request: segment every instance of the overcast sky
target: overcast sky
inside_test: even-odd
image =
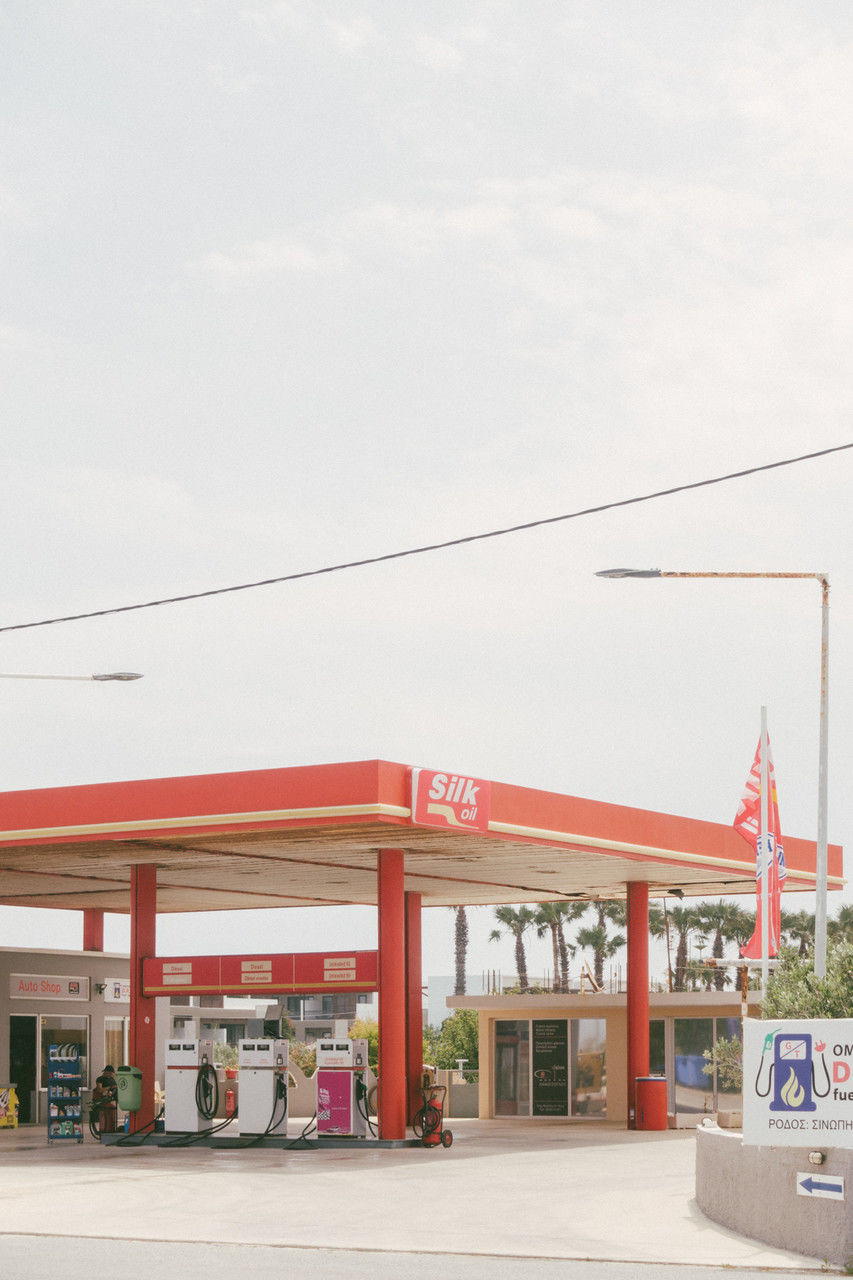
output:
[[[560,514],[848,442],[851,432],[853,11],[848,0],[697,2],[335,2],[13,2],[0,3],[3,462],[3,626],[292,573]],[[593,571],[620,564],[691,570],[827,571],[831,578],[829,839],[853,849],[849,801],[853,759],[850,453],[428,556],[148,611],[0,635],[0,670],[60,673],[133,668],[146,676],[133,685],[2,683],[0,765],[6,789],[380,757],[723,822],[732,821],[767,704],[784,830],[816,836],[820,598],[817,583],[604,582]],[[318,912],[215,917],[221,950],[312,948],[329,940]],[[0,944],[79,946],[80,915],[0,909]],[[213,918],[160,918],[160,952],[209,951]],[[430,974],[452,970],[452,916],[427,912],[425,967]],[[512,968],[512,948],[488,943],[489,911],[472,914],[471,969]],[[337,920],[341,946],[374,944],[374,912],[362,909]],[[127,947],[127,922],[108,922],[107,948]]]

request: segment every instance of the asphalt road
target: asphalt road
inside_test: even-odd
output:
[[[314,1276],[327,1280],[434,1280],[437,1276],[457,1280],[656,1280],[791,1280],[795,1276],[823,1274],[819,1271],[751,1269],[676,1264],[452,1254],[384,1252],[367,1250],[301,1249],[243,1244],[151,1242],[72,1237],[11,1235],[0,1238],[0,1272],[5,1280],[90,1280],[95,1277],[131,1280],[231,1280],[243,1276],[253,1280],[277,1280],[293,1276]]]

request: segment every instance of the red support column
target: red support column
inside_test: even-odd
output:
[[[379,1079],[378,1100],[379,1136],[385,1139],[401,1139],[405,1138],[407,1101],[406,1053],[406,963],[404,865],[403,851],[396,849],[378,850],[377,869],[378,877],[379,1023]]]
[[[156,1070],[156,998],[144,996],[142,990],[142,961],[156,954],[156,866],[146,864],[131,866],[130,1047],[130,1061],[142,1074],[142,1108],[129,1116],[131,1132],[153,1125],[155,1115],[154,1087]]]
[[[421,895],[417,893],[405,893],[406,928],[406,1025],[408,1104],[408,1124],[422,1105],[423,1044]]]
[[[635,1079],[649,1074],[649,924],[648,911],[649,897],[648,884],[644,882],[630,882],[627,886],[627,1020],[628,1129],[636,1128]]]
[[[85,908],[83,912],[83,951],[103,952],[104,946],[104,910],[95,908]]]

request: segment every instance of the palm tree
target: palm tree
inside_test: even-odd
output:
[[[588,905],[586,901],[567,901],[560,904],[560,921],[558,929],[558,936],[563,976],[561,990],[567,993],[569,989],[569,952],[573,958],[576,953],[576,947],[566,942],[564,922],[573,922],[579,920],[584,914]]]
[[[535,913],[535,925],[537,937],[542,938],[549,932],[551,937],[553,964],[553,990],[561,990],[562,980],[558,928],[560,922],[559,909],[560,903],[546,902],[538,904]]]
[[[781,912],[780,924],[783,936],[798,944],[798,955],[802,957],[807,956],[814,942],[815,924],[815,916],[803,909],[796,912]]]
[[[499,940],[503,933],[509,933],[515,938],[515,957],[520,990],[523,994],[529,990],[529,983],[524,942],[524,936],[535,923],[536,913],[530,906],[522,905],[517,909],[511,906],[499,906],[494,909],[495,916],[502,928],[494,929],[489,936],[491,941]]]
[[[751,938],[755,928],[756,916],[754,911],[738,906],[736,915],[733,920],[730,930],[729,940],[736,944],[740,955],[740,950]],[[737,969],[736,978],[737,987],[741,988],[744,978],[745,966]]]
[[[677,938],[676,955],[674,970],[674,991],[685,991],[687,987],[688,949],[690,935],[698,926],[698,918],[694,908],[676,905],[669,910],[670,928],[674,929]]]
[[[719,901],[704,901],[697,904],[694,909],[697,915],[699,927],[708,933],[713,933],[713,938],[711,954],[714,959],[722,961],[724,954],[724,942],[732,940],[732,932],[736,925],[739,909],[735,904]],[[723,968],[715,968],[713,972],[713,985],[718,992],[723,990],[727,981],[727,974]]]
[[[568,991],[568,969],[569,949],[574,955],[575,947],[569,948],[565,938],[564,923],[567,913],[567,908],[574,908],[578,904],[562,902],[546,902],[538,904],[535,914],[535,924],[537,936],[541,938],[549,931],[551,935],[553,962],[553,990],[563,992]]]
[[[830,938],[837,940],[853,941],[853,904],[843,904],[839,909],[836,918],[827,922],[827,931]]]
[[[454,906],[449,909],[455,913],[455,995],[466,995],[466,988],[467,948],[468,944],[468,925],[465,906]]]
[[[579,930],[575,939],[579,946],[592,950],[594,978],[597,986],[603,986],[604,960],[611,957],[627,942],[623,934],[610,935],[607,928],[608,922],[623,926],[627,923],[627,907],[625,902],[614,900],[600,900],[591,904],[596,912],[596,924]]]
[[[672,968],[669,955],[669,937],[667,916],[665,909],[650,904],[648,913],[649,929],[650,938],[666,938],[667,946],[667,956],[668,990],[672,992]]]

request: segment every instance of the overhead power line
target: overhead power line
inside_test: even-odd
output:
[[[505,536],[650,501],[823,457],[853,448],[853,442],[699,481],[684,484],[629,498],[593,506],[568,513],[371,557],[283,575],[266,579],[127,605],[102,609],[30,622],[0,626],[0,632],[17,631],[130,612],[271,586],[435,552],[489,539]]]

